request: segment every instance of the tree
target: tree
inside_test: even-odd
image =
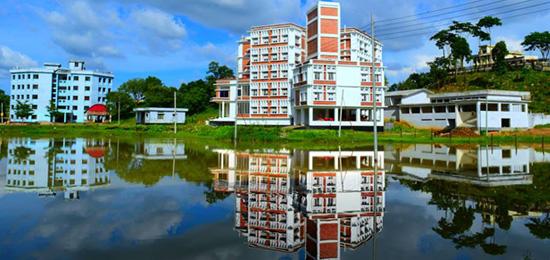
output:
[[[469,45],[466,39],[462,37],[458,36],[453,39],[453,41],[450,46],[451,48],[451,52],[455,66],[455,78],[458,73],[458,63],[460,63],[460,68],[464,68],[464,63],[465,61],[469,61],[471,57],[471,50]]]
[[[549,30],[544,32],[534,32],[526,36],[525,36],[524,40],[521,44],[525,49],[527,51],[533,51],[538,49],[541,53],[541,57],[545,60],[549,58],[550,48],[550,34]]]
[[[121,85],[118,89],[121,93],[122,92],[129,94],[134,101],[136,105],[144,101],[145,95],[146,90],[147,92],[147,85],[145,80],[143,79],[130,79]]]
[[[34,114],[32,106],[27,102],[23,103],[19,101],[18,100],[15,109],[15,115],[19,118],[21,118],[26,119]]]
[[[0,115],[3,112],[3,116],[7,117],[9,115],[10,101],[10,96],[5,94],[6,93],[2,90],[0,90],[0,102],[3,106],[3,111],[0,111]]]
[[[216,80],[229,78],[233,78],[234,74],[233,70],[228,67],[224,65],[220,66],[218,62],[213,61],[209,63],[206,79],[206,80],[208,84],[209,90],[211,96],[214,96],[215,92],[215,84]]]
[[[61,111],[60,113],[59,111],[54,101],[55,100],[50,100],[50,104],[46,107],[48,113],[45,115],[50,117],[50,122],[56,122],[56,119],[62,115]]]
[[[106,104],[109,109],[110,113],[113,118],[118,118],[118,106],[120,101],[120,118],[125,119],[129,118],[133,116],[133,108],[135,107],[135,103],[131,96],[127,93],[119,91],[112,91],[107,94],[106,99]]]
[[[208,89],[209,85],[208,83],[202,80],[196,80],[198,81],[193,81],[186,84],[182,83],[178,91],[181,93],[181,103],[184,107],[189,109],[189,113],[190,115],[204,111],[208,107],[210,100],[213,95],[210,94]]]
[[[448,30],[442,30],[437,33],[430,38],[430,40],[435,41],[436,46],[440,49],[441,49],[443,53],[442,57],[447,57],[446,50],[446,48],[455,40],[453,39],[457,37],[457,35],[453,33]]]
[[[502,24],[501,20],[499,18],[491,16],[485,16],[478,21],[477,26],[478,28],[485,29],[486,38],[485,35],[481,35],[480,40],[483,41],[487,41],[485,40],[491,41],[491,28],[495,26],[501,26]]]
[[[495,45],[491,51],[491,55],[494,62],[493,69],[496,72],[501,74],[506,72],[507,68],[507,64],[505,60],[506,55],[509,53],[505,42],[501,41],[496,44]]]

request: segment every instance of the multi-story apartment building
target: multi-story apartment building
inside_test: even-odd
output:
[[[306,28],[292,24],[282,24],[252,27],[250,35],[239,40],[238,63],[238,77],[234,79],[225,79],[217,81],[217,92],[212,101],[220,104],[220,117],[210,122],[217,124],[221,123],[251,125],[255,124],[268,125],[297,125],[311,127],[337,127],[373,128],[373,101],[378,105],[378,126],[382,127],[385,83],[382,59],[382,44],[375,40],[374,62],[372,58],[372,37],[356,28],[341,28],[340,3],[319,1],[307,14]]]
[[[239,41],[238,64],[237,68],[238,78],[218,81],[216,95],[213,101],[220,104],[220,117],[213,122],[218,123],[227,122],[250,125],[290,125],[292,116],[291,93],[293,74],[294,68],[304,60],[305,51],[304,46],[305,31],[303,27],[291,23],[252,27],[249,36],[243,38]]]
[[[211,169],[214,179],[214,189],[219,192],[235,192],[235,227],[239,234],[247,238],[249,245],[279,251],[294,251],[304,246],[305,259],[316,259],[339,258],[341,248],[356,248],[362,245],[378,232],[382,230],[385,200],[385,174],[383,161],[384,153],[342,151],[275,151],[238,152],[230,150],[215,150],[218,154],[218,167]],[[375,162],[378,168],[374,168]]]
[[[320,2],[307,12],[307,60],[296,68],[294,74],[294,124],[309,127],[336,127],[336,126],[372,129],[374,125],[373,102],[378,106],[376,118],[380,129],[383,123],[384,88],[385,90],[384,73],[382,62],[382,46],[379,41],[375,41],[374,56],[374,62],[372,58],[371,36],[355,28],[341,28],[340,5],[335,2]]]
[[[293,207],[293,181],[291,167],[292,158],[288,151],[283,151],[279,153],[243,152],[237,152],[225,150],[217,150],[219,157],[219,168],[211,170],[215,177],[215,190],[222,192],[233,191],[236,197],[235,210],[235,227],[241,235],[247,238],[249,245],[257,247],[280,251],[295,251],[303,246],[304,236],[304,225],[301,213]]]
[[[100,186],[108,185],[110,181],[109,172],[104,168],[103,148],[95,143],[86,141],[82,139],[64,139],[56,142],[50,139],[37,139],[21,138],[8,141],[8,159],[6,179],[6,190],[11,191],[26,191],[35,192],[42,196],[55,195],[56,192],[61,191],[67,199],[79,199],[79,192]]]
[[[50,122],[54,121],[65,122],[85,122],[85,112],[94,104],[104,104],[106,100],[106,96],[111,90],[114,78],[113,74],[86,70],[84,61],[69,61],[69,68],[64,68],[59,64],[47,63],[41,68],[18,68],[10,70],[11,76],[11,87],[10,120],[13,122]],[[25,103],[31,105],[33,112],[31,116],[27,118],[20,118],[16,116],[16,107],[18,102]],[[60,118],[51,118],[48,109],[52,101],[58,109],[61,114]]]

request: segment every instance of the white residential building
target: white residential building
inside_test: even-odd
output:
[[[108,185],[110,181],[109,173],[104,166],[104,157],[105,151],[102,145],[94,142],[89,142],[83,139],[64,139],[60,140],[44,139],[17,138],[9,140],[8,147],[8,157],[6,181],[6,191],[22,191],[35,192],[42,196],[55,195],[56,191],[61,191],[67,199],[79,199],[79,192],[88,190],[94,187]]]
[[[11,76],[11,81],[10,120],[13,122],[51,122],[55,120],[49,116],[48,110],[51,100],[63,115],[54,121],[63,122],[76,122],[81,123],[86,121],[85,111],[95,104],[104,104],[106,100],[106,95],[111,91],[114,77],[113,74],[86,70],[84,61],[69,61],[69,68],[64,68],[60,64],[46,63],[42,68],[17,68],[10,70]],[[16,107],[18,102],[27,103],[33,108],[33,114],[28,118],[18,118],[16,115]]]
[[[307,14],[306,28],[291,23],[252,27],[250,34],[239,41],[237,78],[217,80],[216,96],[212,100],[220,105],[219,118],[209,121],[213,124],[269,125],[295,125],[309,127],[335,127],[372,129],[374,125],[373,102],[377,104],[379,109],[377,113],[378,126],[382,129],[385,85],[382,58],[382,44],[375,40],[374,61],[372,59],[372,37],[357,28],[341,28],[340,4],[335,2],[319,1]]]

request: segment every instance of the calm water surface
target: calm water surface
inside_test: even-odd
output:
[[[238,150],[186,144],[181,140],[147,139],[129,142],[112,139],[46,139],[12,138],[0,140],[0,259],[35,258],[147,258],[262,259],[281,258],[286,259],[331,258],[354,259],[550,259],[550,154],[530,147],[498,147],[422,145],[382,145],[376,155],[372,147],[350,150],[314,150],[280,149]]]

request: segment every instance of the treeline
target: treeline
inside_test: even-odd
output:
[[[458,77],[459,72],[464,72],[465,64],[473,62],[474,66],[473,71],[475,72],[479,69],[475,67],[480,61],[478,56],[473,54],[468,39],[477,40],[479,49],[483,43],[488,42],[491,44],[491,28],[502,25],[502,21],[496,17],[488,16],[481,19],[476,23],[454,21],[449,27],[438,32],[429,39],[434,42],[436,47],[442,51],[442,55],[429,62],[429,71],[424,73],[413,73],[404,81],[400,83],[394,84],[389,88],[392,90],[401,90],[422,88],[439,89],[447,85],[451,84],[468,86],[471,82],[467,81],[467,77]],[[547,31],[543,32],[533,32],[526,36],[521,44],[526,51],[539,51],[542,59],[547,60],[550,52],[550,33]],[[492,72],[498,75],[503,75],[512,69],[504,59],[510,53],[505,41],[499,41],[494,45],[489,54],[492,61]]]
[[[160,79],[150,76],[146,78],[138,78],[129,80],[120,85],[117,91],[110,92],[107,96],[107,105],[113,118],[117,118],[120,105],[120,117],[123,119],[133,117],[133,109],[137,107],[173,107],[174,103],[174,91],[176,94],[176,106],[180,108],[187,108],[190,115],[202,112],[212,105],[209,100],[215,95],[215,81],[219,79],[234,77],[234,71],[225,65],[221,66],[216,62],[210,62],[205,78],[181,84],[178,88],[165,85]]]

